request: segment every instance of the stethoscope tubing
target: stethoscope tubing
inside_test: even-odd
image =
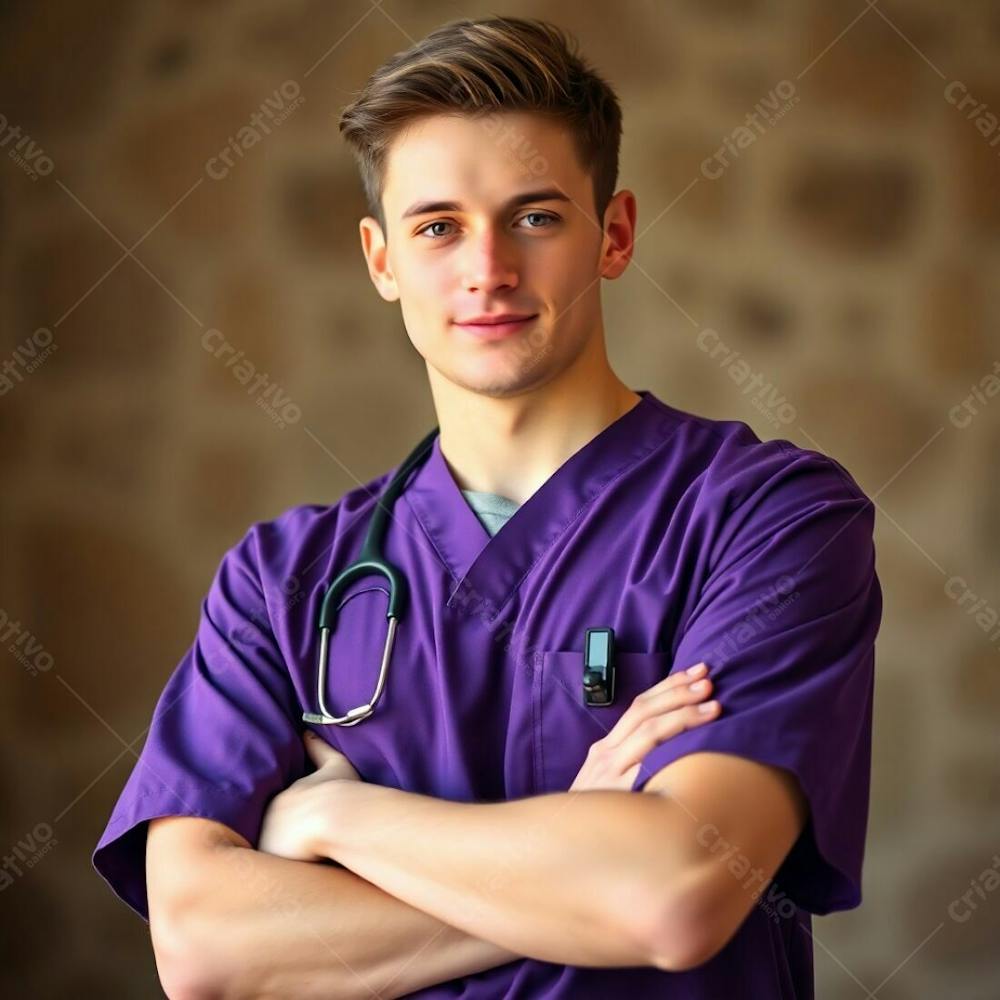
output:
[[[382,547],[394,503],[403,490],[410,474],[428,455],[440,430],[436,427],[423,438],[402,463],[390,482],[376,502],[358,560],[347,567],[328,585],[321,605],[318,624],[320,639],[317,672],[317,695],[318,713],[303,712],[303,720],[311,724],[353,726],[371,716],[383,692],[398,626],[407,609],[409,593],[408,581],[400,569],[385,559]],[[344,590],[358,578],[374,574],[382,575],[390,585],[387,612],[388,629],[382,655],[377,683],[372,696],[367,703],[356,706],[340,717],[330,711],[325,701],[330,637],[335,628],[340,607],[337,602]]]

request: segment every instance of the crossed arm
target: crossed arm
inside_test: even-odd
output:
[[[332,781],[316,786],[314,813],[321,818],[311,849],[345,867],[339,869],[254,852],[243,838],[217,823],[196,830],[203,843],[174,889],[160,891],[169,863],[162,850],[178,817],[152,822],[147,857],[151,929],[162,981],[172,997],[303,996],[399,996],[428,985],[526,957],[565,964],[606,967],[648,965],[676,971],[701,964],[722,948],[742,922],[802,830],[808,812],[804,797],[790,773],[727,754],[693,753],[668,765],[646,783],[643,794],[599,790],[557,793],[499,803],[456,803],[355,781]],[[734,848],[750,862],[752,879],[735,877],[728,862]]]

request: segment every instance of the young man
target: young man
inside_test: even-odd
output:
[[[782,441],[761,443],[743,423],[695,417],[624,385],[606,360],[600,281],[620,276],[630,260],[637,212],[633,193],[615,190],[621,122],[616,96],[550,25],[515,18],[450,23],[376,71],[340,123],[358,158],[371,212],[359,228],[370,277],[383,299],[399,302],[409,339],[425,361],[440,432],[405,473],[399,498],[382,503],[390,472],[327,505],[302,505],[254,526],[225,556],[204,604],[197,638],[164,689],[143,752],[93,857],[97,869],[150,926],[159,972],[170,996],[661,997],[811,997],[811,914],[858,906],[868,802],[873,656],[882,605],[872,546],[873,506],[837,462]],[[381,549],[409,586],[378,698],[389,594],[382,576],[358,576],[337,599],[320,703],[317,624],[328,582],[358,558],[371,516],[381,507],[389,515]]]

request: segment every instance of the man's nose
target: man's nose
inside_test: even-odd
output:
[[[463,286],[466,291],[491,291],[503,287],[516,287],[518,281],[517,252],[510,239],[491,228],[471,235],[467,240],[466,257],[464,261]]]

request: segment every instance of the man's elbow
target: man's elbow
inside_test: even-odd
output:
[[[735,927],[728,930],[721,926],[717,916],[719,909],[716,905],[711,905],[704,890],[699,887],[683,893],[671,894],[671,898],[662,901],[657,908],[648,939],[650,943],[650,964],[665,971],[679,972],[691,970],[707,962],[720,952],[735,932]]]
[[[219,947],[219,934],[230,928],[213,926],[220,921],[210,915],[208,903],[219,898],[218,886],[226,884],[219,873],[228,870],[227,866],[220,867],[219,859],[235,857],[229,853],[247,842],[242,837],[220,824],[197,817],[167,816],[151,820],[147,836],[146,875],[150,935],[159,978],[164,991],[171,1000],[203,1000],[233,996],[217,964],[227,949]]]
[[[191,974],[182,966],[167,971],[161,970],[158,962],[157,966],[161,987],[168,1000],[220,1000],[227,995],[222,989],[211,986],[205,981]]]
[[[157,972],[162,989],[169,1000],[216,1000],[225,994],[208,974],[199,955],[204,955],[204,947],[197,949],[192,945],[190,935],[177,925],[181,922],[162,914],[154,915],[151,910],[150,931]]]
[[[170,1000],[216,1000],[236,998],[235,981],[225,975],[219,961],[220,948],[212,949],[210,942],[218,939],[196,894],[175,892],[166,898],[151,895],[149,899],[150,936],[158,975],[163,991]]]
[[[681,942],[675,940],[664,943],[654,950],[650,964],[664,971],[679,972],[688,971],[696,968],[715,957],[727,941],[707,935],[699,938],[693,935],[684,935],[695,939]]]

